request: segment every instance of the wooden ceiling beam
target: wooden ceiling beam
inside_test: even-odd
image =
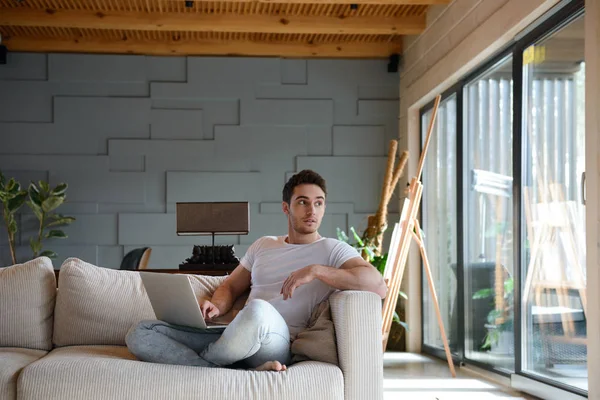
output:
[[[390,42],[361,42],[313,44],[303,43],[284,43],[240,41],[192,40],[166,41],[147,41],[134,39],[116,40],[79,38],[66,40],[24,37],[4,37],[3,42],[10,51],[41,52],[111,53],[116,54],[166,55],[181,56],[208,55],[239,56],[260,56],[316,58],[386,58],[393,54],[401,52],[401,44]]]
[[[291,34],[386,34],[411,35],[420,34],[426,27],[426,16],[396,17],[354,17],[342,18],[322,16],[287,16],[218,14],[214,15],[195,13],[155,13],[124,11],[47,10],[24,8],[11,8],[0,11],[0,26],[48,27],[61,28],[135,30],[146,31],[225,32]]]
[[[344,4],[371,5],[424,5],[447,4],[451,3],[453,0],[217,0],[217,2],[232,3],[253,3],[272,4],[276,3],[283,4]],[[170,2],[177,1],[179,0],[159,0],[157,1],[165,3]],[[215,0],[194,0],[197,2],[215,2]]]

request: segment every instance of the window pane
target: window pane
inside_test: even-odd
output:
[[[464,241],[465,287],[465,354],[467,358],[487,363],[501,369],[514,370],[513,278],[514,274],[512,233],[513,229],[512,192],[513,179],[512,166],[512,57],[501,62],[483,75],[465,86],[464,95],[465,156],[463,165],[465,169]]]
[[[563,383],[587,390],[586,302],[585,233],[585,209],[581,196],[581,180],[585,165],[584,98],[585,67],[584,60],[584,17],[579,17],[565,27],[524,51],[524,81],[523,106],[525,145],[524,149],[523,226],[525,240],[523,244],[523,369]]]
[[[456,96],[454,95],[440,103],[423,171],[423,224],[424,238],[443,322],[452,351],[456,352],[458,335],[457,329],[458,323],[456,290],[457,234],[457,221],[456,212],[457,196],[456,185],[457,181],[456,168]],[[443,348],[443,344],[433,303],[432,304],[427,281],[425,278],[422,285],[423,300],[423,317],[424,343],[431,346]],[[422,129],[422,139],[424,142],[431,117],[432,111],[423,114],[421,123]]]

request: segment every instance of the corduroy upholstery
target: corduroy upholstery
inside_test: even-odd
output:
[[[142,319],[155,318],[138,272],[104,269],[71,257],[61,267],[57,297],[55,281],[48,274],[43,280],[29,270],[24,276],[31,276],[24,290],[32,292],[41,291],[47,301],[39,302],[42,312],[55,297],[53,341],[56,345],[50,352],[17,348],[0,348],[0,399],[6,399],[161,399],[299,399],[360,399],[377,400],[383,398],[383,371],[381,347],[381,300],[373,293],[350,291],[337,292],[330,297],[331,315],[334,324],[339,365],[314,361],[305,361],[292,365],[284,372],[264,372],[218,368],[204,368],[146,363],[136,360],[123,344],[128,328]],[[192,286],[198,298],[210,296],[226,277],[190,276]],[[41,260],[31,268],[37,268],[41,277],[50,272],[54,276],[49,260]],[[240,298],[233,307],[232,314],[244,306],[245,298]],[[0,276],[12,279],[15,274],[13,270]],[[31,293],[29,297],[39,299],[41,293]],[[14,326],[6,336],[14,339]],[[12,307],[18,309],[19,303],[12,302]],[[28,339],[23,344],[37,343]]]

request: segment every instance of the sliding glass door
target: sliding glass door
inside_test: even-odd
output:
[[[565,3],[502,52],[471,73],[444,94],[423,175],[424,188],[422,209],[423,229],[444,323],[454,359],[505,375],[532,379],[536,385],[551,385],[561,389],[585,395],[587,391],[587,329],[585,221],[585,111],[584,4],[582,0]],[[428,294],[427,282],[423,279],[423,342],[425,351],[444,358],[436,316]],[[433,102],[421,110],[422,136],[424,140],[433,107]]]
[[[422,180],[427,187],[431,189],[423,193],[423,203],[425,207],[422,224],[431,264],[432,274],[434,280],[443,322],[445,326],[451,350],[456,353],[458,344],[457,269],[457,204],[456,200],[457,194],[456,182],[457,178],[457,131],[457,95],[451,95],[440,103],[434,130],[425,162]],[[442,348],[443,344],[433,303],[430,296],[427,282],[423,280],[423,339],[425,344],[437,348]],[[431,110],[421,116],[422,137],[425,138],[432,114]]]
[[[585,163],[584,96],[585,69],[583,16],[580,16],[563,27],[526,48],[523,53],[523,211],[522,228],[525,240],[522,250],[523,280],[522,304],[523,348],[523,370],[569,385],[587,390],[587,364],[585,246],[585,206],[582,192]]]
[[[514,280],[512,223],[513,219],[512,202],[513,184],[512,167],[513,125],[512,104],[513,99],[512,80],[512,58],[510,56],[487,68],[482,74],[464,85],[463,131],[465,154],[470,155],[463,160],[464,177],[466,182],[464,189],[464,236],[465,334],[465,357],[492,365],[510,371],[514,370]]]

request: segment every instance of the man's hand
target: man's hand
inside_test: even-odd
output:
[[[207,320],[207,319],[211,319],[220,315],[220,311],[214,304],[207,300],[203,300],[200,304],[200,308],[204,319]]]
[[[293,272],[286,280],[283,285],[280,293],[283,294],[283,299],[286,300],[289,298],[291,298],[295,289],[300,286],[308,283],[312,281],[316,278],[316,269],[319,265],[313,264]]]

